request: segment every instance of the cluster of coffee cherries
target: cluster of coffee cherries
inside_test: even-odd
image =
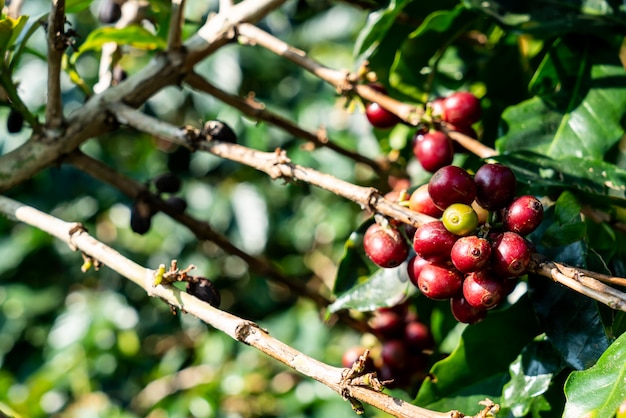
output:
[[[371,332],[376,338],[376,342],[352,347],[345,351],[342,358],[342,366],[349,368],[368,348],[369,352],[365,366],[365,372],[376,372],[377,377],[386,387],[395,388],[408,388],[422,381],[428,372],[429,357],[433,351],[435,343],[429,326],[418,319],[417,315],[406,302],[390,308],[381,308],[374,311],[368,322]]]
[[[460,132],[473,138],[478,137],[472,125],[480,120],[482,113],[480,101],[475,95],[469,92],[459,91],[444,97],[440,97],[429,102],[426,107],[426,116],[413,137],[413,154],[417,160],[426,171],[433,173],[442,167],[452,164],[455,152],[458,148],[453,140],[445,133],[437,128],[433,121],[444,121],[448,129]],[[378,103],[371,102],[366,105],[365,114],[371,125],[379,129],[390,129],[401,121],[396,115],[380,106]],[[374,83],[368,85],[386,95],[386,90],[382,85]]]
[[[153,185],[158,195],[162,197],[165,194],[169,195],[164,200],[165,204],[171,208],[175,213],[183,213],[187,207],[187,203],[183,198],[173,195],[180,191],[182,182],[180,178],[171,172],[167,172],[157,176],[150,181],[147,186]],[[149,194],[140,194],[134,201],[131,208],[130,225],[133,232],[143,235],[148,232],[151,226],[152,218],[157,212],[151,203]]]
[[[364,235],[364,250],[368,257],[379,266],[387,268],[398,266],[409,257],[411,239],[415,255],[407,262],[409,278],[424,296],[436,300],[450,300],[451,310],[457,320],[464,323],[475,323],[484,318],[488,311],[500,305],[517,283],[518,278],[526,273],[533,252],[532,245],[525,237],[537,228],[543,219],[543,205],[536,197],[529,195],[515,196],[516,178],[511,169],[499,163],[482,165],[473,176],[464,169],[453,165],[444,166],[435,172],[428,183],[419,187],[410,195],[407,205],[410,209],[438,219],[422,225],[408,236],[406,230],[390,222],[383,226],[377,223],[370,226]]]

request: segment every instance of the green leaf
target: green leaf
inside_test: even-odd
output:
[[[572,32],[586,32],[605,33],[609,31],[622,31],[626,23],[623,4],[616,11],[615,2],[600,0],[589,0],[578,2],[549,2],[537,1],[515,2],[506,2],[495,0],[465,0],[464,3],[496,19],[503,25],[512,29],[544,37],[552,36]]]
[[[376,271],[372,266],[372,263],[368,261],[363,249],[363,236],[369,226],[373,224],[374,219],[370,218],[369,220],[360,225],[358,229],[351,234],[344,244],[344,252],[338,266],[337,275],[334,283],[333,294],[337,295],[346,292],[356,284],[362,278],[368,276]]]
[[[431,13],[423,22],[407,39],[398,53],[395,60],[390,77],[391,85],[405,94],[418,100],[424,100],[424,93],[428,91],[433,72],[437,71],[436,64],[451,42],[465,29],[471,25],[477,17],[475,13],[463,7],[459,6],[451,10],[441,10]]]
[[[606,334],[597,303],[588,297],[579,294],[570,289],[556,285],[545,277],[530,276],[529,281],[529,292],[536,315],[549,340],[565,361],[572,367],[576,369],[584,369],[595,363],[609,345],[609,340]]]
[[[565,386],[566,404],[563,416],[567,418],[590,417],[612,417],[626,397],[626,334],[622,334],[619,338],[612,343],[602,355],[594,366],[585,371],[573,372],[567,380]]]
[[[509,166],[514,172],[519,182],[524,183],[531,192],[539,194],[559,193],[564,189],[573,191],[584,196],[588,200],[597,204],[617,204],[622,206],[626,205],[626,171],[613,164],[591,158],[567,157],[556,159],[531,151],[517,151],[493,157],[500,162]]]
[[[16,19],[6,16],[0,20],[0,51],[3,55],[8,49],[12,47],[28,20],[28,16],[22,15]]]
[[[435,364],[430,372],[430,377],[423,382],[416,399],[416,403],[421,406],[442,411],[453,409],[444,399],[453,399],[456,403],[467,398],[475,399],[488,397],[492,399],[499,397],[502,387],[507,381],[506,376],[510,364],[519,354],[521,349],[540,333],[538,325],[534,319],[528,299],[524,296],[515,304],[503,310],[490,312],[482,322],[468,326],[464,330],[459,344],[449,356]],[[492,382],[483,386],[482,382]],[[498,382],[494,387],[494,382]]]
[[[546,401],[542,395],[547,392],[555,375],[564,370],[564,365],[559,354],[547,340],[543,339],[531,343],[525,347],[509,368],[511,379],[504,387],[500,404],[502,408],[509,409],[515,417],[522,417],[533,411],[540,411],[546,407]]]
[[[357,62],[361,62],[369,58],[379,47],[383,40],[396,23],[398,15],[403,11],[404,6],[412,0],[402,0],[398,1],[392,0],[386,8],[375,11],[369,14],[365,25],[359,34],[355,43],[354,52]]]
[[[581,216],[581,206],[576,198],[571,192],[565,191],[559,197],[555,203],[554,208],[553,221],[544,232],[541,241],[542,245],[553,247],[566,245],[583,239],[586,234],[586,225]]]
[[[66,13],[77,13],[82,11],[86,9],[90,6],[93,1],[94,0],[67,0],[66,3],[65,10],[66,8]]]
[[[329,313],[337,312],[342,309],[353,309],[361,311],[372,311],[378,308],[383,307],[393,306],[405,298],[408,293],[414,288],[409,279],[407,269],[407,261],[395,268],[380,269],[366,280],[358,284],[337,298],[328,308]]]
[[[137,49],[148,50],[162,50],[166,48],[166,41],[153,34],[142,27],[136,25],[132,25],[124,28],[104,27],[96,29],[89,34],[84,43],[80,46],[79,51],[73,54],[71,61],[75,62],[82,53],[93,50],[100,50],[105,43],[114,42],[123,45],[127,45]]]
[[[625,134],[620,122],[626,111],[626,72],[617,58],[617,52],[603,44],[589,40],[576,43],[557,42],[547,54],[530,87],[542,94],[507,109],[502,116],[508,127],[508,133],[495,143],[500,153],[518,150],[529,150],[557,159],[572,157],[602,160],[605,153]]]

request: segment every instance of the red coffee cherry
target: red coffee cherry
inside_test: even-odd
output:
[[[475,308],[485,310],[493,309],[503,301],[506,295],[506,288],[502,279],[494,274],[489,270],[481,270],[467,275],[463,283],[463,294],[468,303]]]
[[[406,260],[409,251],[409,247],[407,242],[397,228],[390,226],[382,226],[374,222],[367,230],[363,239],[363,244],[366,255],[376,264],[381,267],[386,268],[396,267]]]
[[[427,297],[436,300],[445,300],[461,292],[463,281],[463,277],[461,273],[452,267],[447,267],[434,264],[431,263],[423,267],[418,278],[418,289]]]
[[[525,274],[526,270],[531,258],[531,252],[528,243],[523,237],[516,233],[507,231],[499,235],[494,242],[492,246],[491,267],[496,274],[502,277],[517,277]]]
[[[491,245],[488,240],[474,235],[459,238],[454,244],[451,250],[451,259],[454,266],[460,271],[464,273],[468,273],[481,270],[489,266],[491,254]]]
[[[523,236],[533,232],[539,225],[542,221],[544,212],[542,203],[536,197],[528,195],[524,195],[517,198],[505,209],[503,217],[503,222],[505,229],[516,233]]]

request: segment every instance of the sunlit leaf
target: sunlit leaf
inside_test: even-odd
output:
[[[603,44],[595,44],[590,40],[580,43],[557,42],[546,56],[536,75],[533,87],[541,94],[508,109],[502,115],[508,127],[507,134],[496,142],[499,152],[509,152],[522,149],[529,150],[557,159],[572,157],[602,160],[605,153],[625,134],[621,122],[626,110],[626,95],[622,94],[626,84],[626,72],[617,58],[616,51]]]
[[[407,261],[399,266],[394,268],[380,269],[366,280],[358,284],[339,296],[334,303],[330,305],[328,309],[331,313],[343,309],[355,309],[361,311],[372,311],[381,307],[393,306],[402,300],[414,287],[411,283],[408,277],[407,266]]]
[[[145,50],[163,50],[166,46],[166,42],[162,39],[140,26],[132,25],[123,28],[103,27],[96,29],[89,34],[84,43],[80,46],[79,51],[72,55],[72,61],[75,62],[80,55],[88,51],[96,50],[100,50],[105,43],[113,42],[123,45],[127,45],[134,48]]]
[[[626,334],[623,334],[609,346],[594,366],[585,371],[575,372],[570,375],[565,386],[565,392],[567,400],[563,416],[567,418],[590,417],[610,417],[614,415],[620,405],[626,398]]]
[[[510,364],[510,371],[511,379],[503,388],[501,403],[502,408],[510,409],[515,417],[524,417],[530,412],[540,410],[546,407],[546,400],[542,396],[549,388],[555,375],[565,368],[559,353],[555,351],[549,342],[545,340],[534,341],[524,348],[515,361]]]

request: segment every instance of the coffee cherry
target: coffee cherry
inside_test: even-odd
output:
[[[430,179],[428,185],[428,191],[435,205],[440,209],[444,210],[453,203],[463,203],[470,206],[476,197],[476,186],[470,174],[462,168],[457,166],[449,165],[438,169]]]
[[[429,263],[428,261],[416,254],[416,255],[411,258],[407,264],[407,270],[410,281],[417,287],[417,279],[423,267],[424,266]]]
[[[491,267],[496,274],[502,277],[519,277],[525,273],[531,257],[531,252],[527,241],[521,236],[516,233],[507,231],[499,235],[494,242],[492,246]]]
[[[441,221],[434,221],[421,225],[416,231],[413,240],[413,247],[417,255],[430,262],[435,262],[442,263],[450,260],[450,252],[454,243],[459,237],[447,230]]]
[[[7,131],[10,133],[17,133],[21,131],[23,127],[24,121],[24,117],[20,112],[13,108],[11,108],[7,120]]]
[[[121,15],[121,9],[120,5],[117,1],[113,0],[104,0],[101,4],[98,13],[98,19],[103,23],[108,24],[113,23],[120,19]]]
[[[405,344],[399,339],[384,341],[381,350],[381,357],[383,364],[395,371],[403,370],[406,367],[408,359],[408,353]]]
[[[368,320],[368,324],[372,332],[377,336],[384,339],[394,338],[402,335],[403,327],[403,318],[398,313],[391,310],[377,310],[372,317]]]
[[[218,120],[213,120],[206,122],[201,132],[201,134],[209,140],[214,140],[224,142],[233,143],[237,143],[237,137],[235,133],[230,126],[223,122]]]
[[[428,184],[423,184],[413,191],[410,197],[409,202],[409,209],[421,213],[431,216],[435,218],[439,218],[443,214],[442,210],[435,206],[428,192]]]
[[[404,337],[403,339],[408,346],[414,350],[422,351],[423,350],[430,350],[434,348],[434,340],[430,328],[424,323],[417,321],[411,321],[406,323],[404,330]]]
[[[173,196],[169,196],[165,201],[166,205],[168,205],[175,212],[179,214],[183,213],[186,209],[187,208],[187,204],[186,200],[179,197]]]
[[[535,196],[525,195],[517,198],[505,209],[503,217],[503,222],[505,229],[509,230],[523,236],[533,232],[539,225],[543,218],[543,207],[541,203]]]
[[[451,250],[451,259],[454,266],[460,271],[464,273],[468,273],[481,270],[489,265],[491,253],[491,245],[488,240],[474,235],[459,238],[454,244]]]
[[[431,263],[423,267],[418,278],[418,289],[428,298],[436,300],[445,300],[461,292],[463,281],[462,273],[452,267],[447,267]]]
[[[469,235],[471,233],[478,227],[478,216],[471,206],[460,203],[454,203],[446,208],[444,211],[441,219],[446,229],[456,235],[463,236]]]
[[[480,102],[476,96],[468,92],[456,92],[445,98],[442,104],[442,119],[445,121],[458,126],[469,126],[480,120],[482,112]]]
[[[495,163],[496,164],[485,164],[479,168],[475,174],[474,179],[476,186],[476,200],[479,205],[488,210],[492,211],[504,208],[511,203],[515,195],[516,178],[512,170],[504,165]]]
[[[445,97],[438,97],[428,102],[428,107],[430,107],[432,116],[437,118],[441,118],[443,114],[443,103],[445,99]]]
[[[153,181],[155,186],[160,193],[176,193],[180,190],[181,186],[181,179],[172,173],[168,172],[155,177]]]
[[[366,105],[365,115],[372,126],[379,129],[388,129],[393,127],[399,122],[399,118],[394,114],[381,106],[377,103],[372,102]]]
[[[202,277],[192,277],[188,282],[186,288],[186,292],[208,303],[212,306],[218,308],[221,302],[221,297],[219,292],[213,283],[213,282],[206,278]]]
[[[369,227],[364,235],[363,242],[365,253],[374,263],[381,267],[386,268],[396,267],[406,260],[409,251],[409,247],[407,242],[397,228],[390,226],[383,227],[375,222]]]
[[[494,274],[489,270],[484,269],[467,275],[463,283],[463,294],[468,303],[475,308],[486,310],[493,309],[503,301],[506,295],[506,288],[502,279]]]
[[[474,324],[479,322],[483,320],[487,315],[487,311],[482,309],[478,309],[469,304],[465,298],[462,294],[455,296],[450,299],[450,305],[451,311],[456,320],[462,323],[470,324]]]
[[[451,164],[454,157],[454,149],[452,140],[443,132],[434,130],[423,134],[419,134],[415,136],[413,144],[413,152],[416,158],[425,170],[433,173],[440,168]]]
[[[137,199],[133,204],[131,208],[130,222],[130,226],[133,232],[138,234],[143,235],[148,232],[151,226],[151,221],[153,214],[152,210],[148,203],[141,199]]]

